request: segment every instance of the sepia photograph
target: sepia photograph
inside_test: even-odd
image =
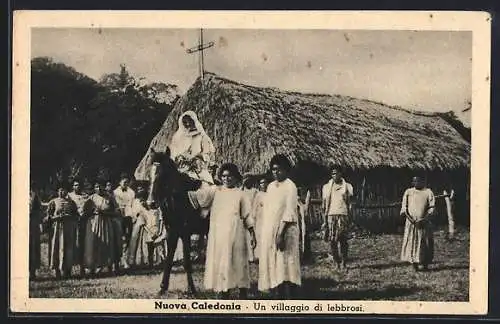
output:
[[[384,19],[383,14],[321,14],[303,13],[278,15],[214,13],[137,13],[53,13],[21,12],[14,24],[13,145],[13,158],[12,187],[17,186],[11,217],[11,302],[24,311],[79,311],[205,313],[485,313],[487,304],[488,170],[489,80],[489,15],[482,13],[392,13]]]

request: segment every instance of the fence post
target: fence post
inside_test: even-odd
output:
[[[454,238],[455,230],[455,223],[453,211],[452,207],[451,196],[452,198],[454,193],[452,189],[449,195],[445,189],[443,193],[446,205],[447,214],[448,222],[448,236],[449,240]]]

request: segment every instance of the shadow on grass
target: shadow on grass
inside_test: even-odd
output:
[[[55,281],[43,287],[43,290],[51,290],[63,288],[78,288],[92,287],[96,287],[96,284],[92,282],[88,282],[84,283],[77,281],[70,281],[66,282],[62,281]]]
[[[398,261],[394,261],[394,262],[385,263],[377,264],[367,264],[359,266],[358,268],[364,268],[380,270],[388,269],[393,268],[410,267],[410,264],[405,262]]]
[[[124,270],[122,270],[122,275],[120,276],[134,276],[153,275],[157,275],[162,273],[163,269],[159,267],[140,267],[136,268],[132,268]]]
[[[39,283],[52,281],[56,281],[55,277],[53,276],[39,276],[34,279],[30,280],[30,283]],[[64,280],[59,280],[62,281]]]
[[[300,299],[309,300],[389,300],[393,300],[404,296],[408,296],[413,294],[420,290],[418,287],[399,287],[395,286],[383,287],[379,289],[350,289],[346,290],[337,287],[340,285],[352,284],[355,282],[337,282],[331,279],[304,279],[300,291]]]
[[[428,272],[437,272],[447,270],[460,270],[469,269],[469,265],[443,265],[438,264],[433,266],[431,265],[427,271]]]
[[[212,291],[205,291],[202,283],[201,285],[197,285],[197,291],[196,295],[189,294],[185,291],[175,291],[179,298],[192,299],[218,299],[218,294]],[[247,300],[262,299],[262,295],[258,290],[258,286],[257,282],[251,282],[250,286],[248,290],[248,296]],[[238,300],[239,298],[238,293],[238,289],[230,289],[228,300]]]
[[[370,264],[360,265],[358,268],[362,269],[363,268],[378,270],[384,270],[394,268],[409,267],[407,268],[411,269],[411,265],[406,262],[388,262],[390,263],[374,264]],[[441,263],[435,263],[432,265],[430,265],[428,272],[436,272],[446,270],[453,270],[468,269],[469,265],[460,264],[456,265],[453,265]]]
[[[126,270],[122,270],[123,274],[128,276],[143,275],[154,275],[163,274],[164,266],[162,265],[158,265],[153,267],[145,266],[131,268]],[[186,274],[186,272],[183,265],[174,265],[171,270],[171,274]],[[198,265],[194,265],[192,271],[193,274],[203,272],[203,267]]]
[[[67,298],[64,296],[53,296],[52,291],[59,290],[75,289],[77,290],[89,288],[96,287],[96,284],[91,282],[85,283],[74,281],[54,281],[42,287],[37,288],[29,287],[29,298],[41,298],[39,299],[47,298]]]
[[[29,282],[34,284],[47,282],[62,283],[67,281],[94,280],[125,277],[141,276],[162,275],[163,273],[163,266],[159,265],[154,267],[140,266],[128,269],[121,269],[120,274],[116,274],[111,272],[105,271],[99,272],[93,276],[88,273],[87,272],[83,278],[78,274],[73,274],[70,278],[62,279],[57,279],[53,276],[49,275],[39,276]],[[171,275],[178,274],[186,274],[183,266],[181,264],[180,266],[176,265],[171,269]],[[192,274],[203,272],[203,268],[200,266],[194,266]]]

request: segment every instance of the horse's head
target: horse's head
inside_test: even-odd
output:
[[[168,147],[166,153],[157,152],[152,148],[150,149],[151,165],[148,176],[149,185],[148,188],[148,193],[146,203],[149,208],[153,208],[157,204],[167,188],[169,183],[172,183],[172,179],[176,172],[175,164],[170,157],[170,152]]]
[[[171,158],[170,154],[170,150],[168,147],[165,153],[153,151],[155,150],[151,148],[150,154],[152,163],[149,173],[148,181],[149,179],[148,197],[146,201],[147,204],[150,208],[157,205],[163,197],[165,199],[167,192],[182,191],[195,190],[199,188],[201,184],[201,181],[195,180],[184,174],[179,172],[175,163]]]

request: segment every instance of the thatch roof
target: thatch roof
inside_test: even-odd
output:
[[[370,101],[337,95],[308,94],[283,91],[273,88],[261,88],[238,83],[207,72],[202,84],[199,78],[177,103],[161,129],[149,145],[156,150],[164,150],[177,128],[177,120],[181,113],[187,110],[194,110],[215,144],[218,163],[230,161],[236,163],[243,172],[262,173],[266,171],[271,157],[277,153],[286,153],[294,163],[301,161],[311,161],[320,165],[337,165],[354,169],[368,169],[378,167],[406,168],[430,170],[467,167],[470,162],[470,144],[439,114],[415,112]],[[136,178],[143,178],[148,155],[146,154],[136,171]]]

